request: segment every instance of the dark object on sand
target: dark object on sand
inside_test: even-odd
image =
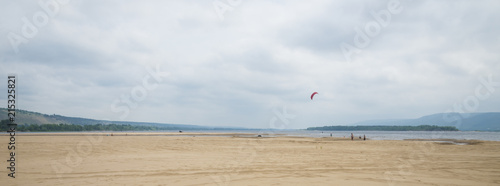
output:
[[[361,135],[360,137],[359,135],[359,139],[362,139]]]
[[[263,137],[260,135],[256,136],[259,137]]]
[[[353,140],[354,139],[353,134],[352,132],[351,134],[351,140]]]
[[[179,133],[182,133],[181,129],[180,131],[179,129]]]
[[[363,140],[366,140],[366,135],[364,135],[363,138]]]

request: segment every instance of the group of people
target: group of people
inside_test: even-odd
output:
[[[359,137],[360,141],[361,139],[366,140],[366,135],[363,135],[363,139],[360,135]],[[351,140],[354,140],[354,136],[352,132],[351,135]]]
[[[363,135],[363,137],[359,136],[360,141],[361,139],[366,140],[366,135]],[[354,136],[352,132],[351,135],[351,140],[354,140]],[[333,137],[333,133],[330,133],[330,137]],[[344,137],[345,139],[345,136]]]

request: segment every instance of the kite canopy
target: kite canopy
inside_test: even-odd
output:
[[[311,99],[312,101],[313,99],[313,98],[317,93],[318,95],[318,92],[314,92],[313,94],[312,92]]]

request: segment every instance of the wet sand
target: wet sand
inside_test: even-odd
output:
[[[16,179],[8,177],[7,160],[9,156],[7,146],[9,138],[4,133],[0,138],[0,142],[4,144],[0,149],[1,166],[0,179],[1,185],[496,185],[500,184],[500,142],[478,141],[462,141],[455,143],[438,142],[421,140],[403,141],[352,140],[340,138],[267,137],[257,138],[255,134],[220,134],[168,133],[116,133],[112,136],[107,136],[102,133],[76,134],[62,133],[58,134],[18,134],[16,141]]]

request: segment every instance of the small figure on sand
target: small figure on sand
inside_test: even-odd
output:
[[[351,133],[351,140],[355,139],[354,138],[353,133]]]
[[[363,140],[366,140],[366,135],[363,135]]]
[[[332,133],[330,133],[330,137],[332,137]]]

